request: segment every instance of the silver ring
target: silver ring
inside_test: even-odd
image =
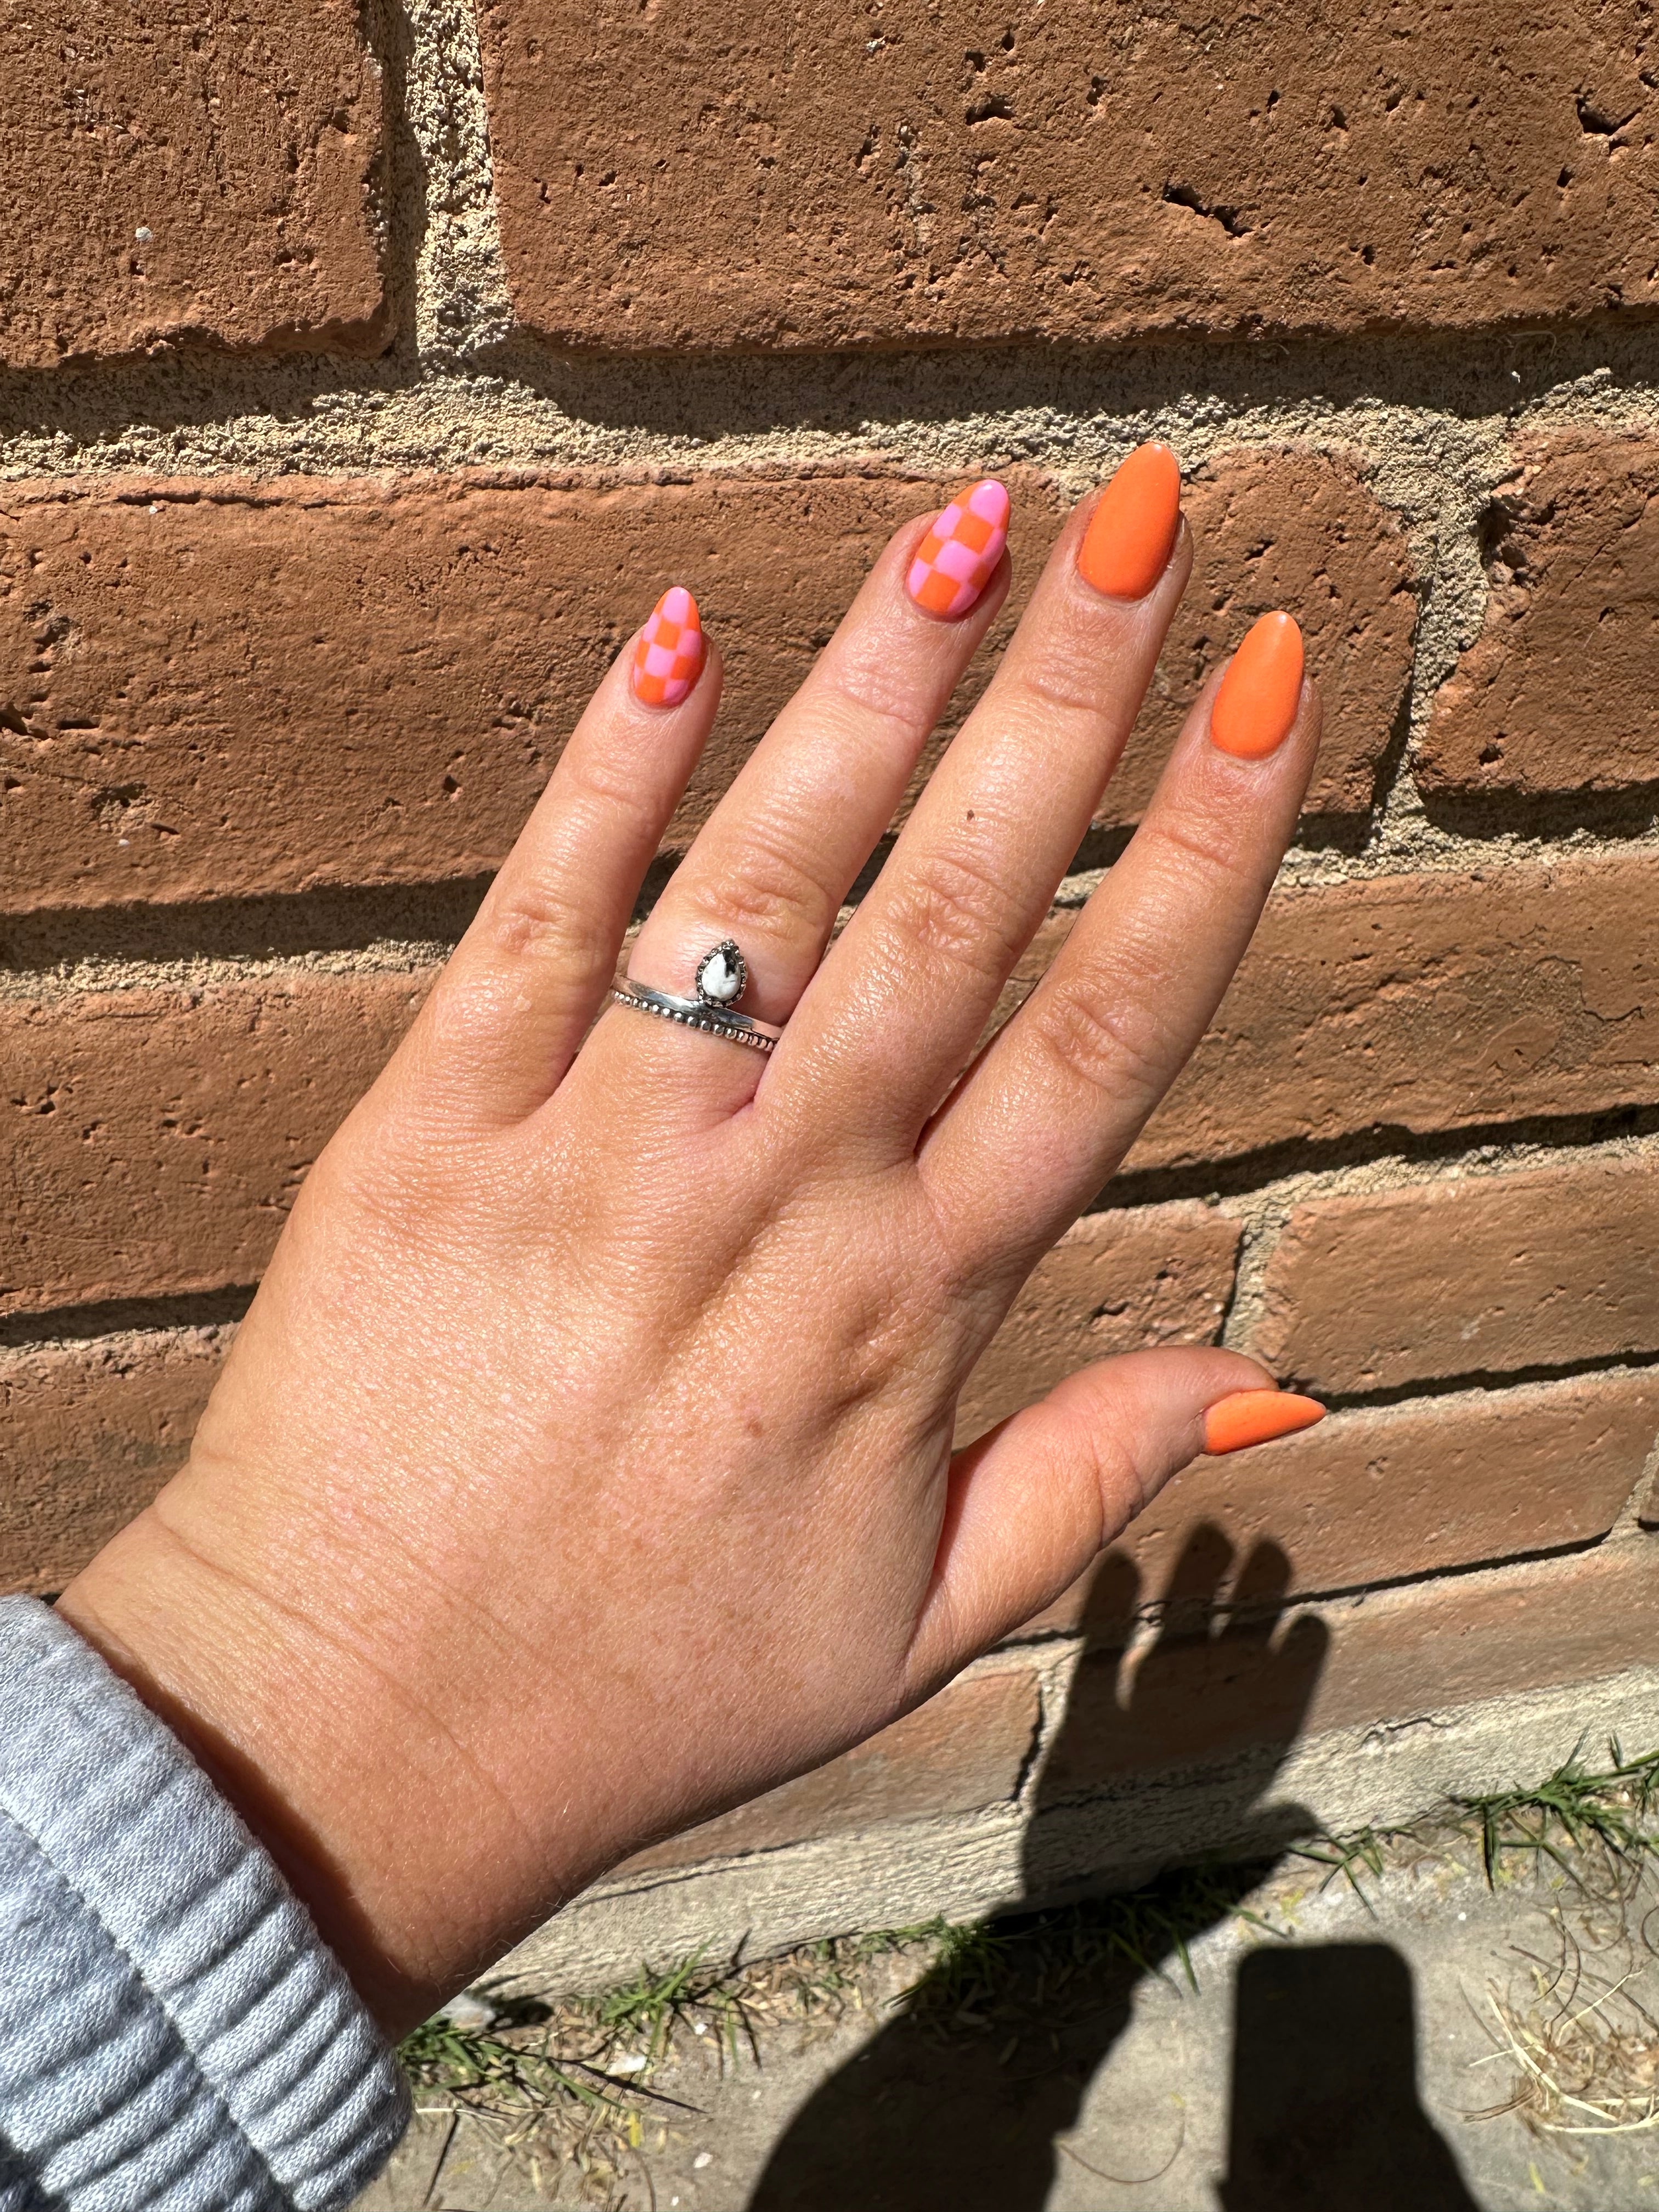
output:
[[[711,949],[699,962],[696,973],[696,997],[688,998],[660,992],[634,981],[613,988],[610,996],[619,1004],[683,1024],[769,1055],[782,1033],[781,1029],[736,1011],[736,1002],[743,994],[748,981],[747,964],[735,941],[728,939]]]

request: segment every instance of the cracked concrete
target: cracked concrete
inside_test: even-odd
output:
[[[1361,1891],[1291,1856],[1263,1879],[1218,1887],[1210,1925],[1190,1931],[1186,1972],[1169,1943],[1149,1940],[1146,1963],[1079,1961],[1059,1936],[1025,1937],[1030,1954],[1000,1990],[916,2015],[896,2004],[915,1966],[883,1959],[867,1966],[840,2011],[761,2025],[756,2042],[722,2054],[715,2035],[681,2031],[667,2063],[652,2073],[638,2153],[620,2159],[612,2192],[586,2201],[687,2212],[1109,2212],[1153,2204],[1159,2212],[1638,2212],[1659,2191],[1659,2130],[1566,2136],[1533,2127],[1510,2104],[1530,2087],[1508,2039],[1543,2033],[1624,1984],[1610,2004],[1622,2027],[1654,2002],[1659,1971],[1639,1931],[1651,1885],[1621,1900],[1548,1868],[1532,1875],[1510,1865],[1489,1889],[1468,1842],[1447,1838],[1434,1848],[1396,1850],[1382,1874],[1360,1869]],[[504,2212],[584,2201],[574,2169],[549,2158],[538,2176],[477,2120],[452,2121],[438,2093],[422,2094],[428,2109],[361,2212],[410,2212],[420,2205]]]

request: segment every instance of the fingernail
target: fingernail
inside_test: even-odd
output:
[[[1243,759],[1262,759],[1274,752],[1291,732],[1298,710],[1304,666],[1304,642],[1298,625],[1288,613],[1276,612],[1262,616],[1247,633],[1225,673],[1212,707],[1210,735],[1218,749]]]
[[[1131,602],[1146,597],[1163,574],[1174,549],[1180,522],[1181,479],[1178,461],[1170,448],[1160,443],[1146,443],[1131,453],[1115,472],[1097,502],[1078,555],[1079,573],[1092,588],[1106,596]]]
[[[960,618],[975,605],[1000,562],[1006,544],[1010,501],[1005,487],[993,478],[978,482],[938,515],[912,562],[906,582],[910,597],[924,611],[946,619]]]
[[[1206,1413],[1204,1452],[1218,1456],[1261,1443],[1313,1425],[1325,1418],[1326,1408],[1312,1399],[1292,1393],[1265,1389],[1235,1393],[1218,1401]]]
[[[635,647],[631,677],[635,696],[644,704],[668,708],[677,706],[688,696],[701,674],[705,657],[705,644],[697,605],[688,590],[676,586],[665,593],[641,632]]]

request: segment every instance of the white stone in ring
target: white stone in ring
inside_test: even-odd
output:
[[[733,1004],[742,994],[746,982],[746,967],[736,943],[728,940],[707,954],[696,970],[696,986],[699,996],[711,1003],[722,1006]]]

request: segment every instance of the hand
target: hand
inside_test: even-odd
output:
[[[974,1057],[1000,988],[1047,911],[1132,726],[1191,564],[1173,459],[1148,448],[1066,530],[988,693],[946,753],[876,882],[827,956],[838,913],[1008,586],[997,487],[978,489],[953,554],[923,520],[898,532],[803,689],[756,750],[638,933],[632,978],[684,994],[703,954],[731,936],[748,956],[747,1012],[788,1028],[773,1057],[605,1002],[635,896],[714,718],[720,671],[677,596],[599,687],[528,826],[401,1050],[310,1175],[182,1473],[64,1595],[62,1610],[181,1734],[262,1836],[387,2027],[412,2022],[627,1853],[814,1765],[890,1722],[1057,1595],[1204,1442],[1206,1408],[1267,1378],[1222,1350],[1140,1353],[1091,1368],[952,1460],[956,1395],[1033,1263],[1103,1186],[1205,1029],[1245,945],[1295,823],[1320,722],[1290,618],[1269,617],[1194,708],[1144,823],[1018,1017]],[[1245,1441],[1310,1415],[1286,1399],[1242,1431]]]

